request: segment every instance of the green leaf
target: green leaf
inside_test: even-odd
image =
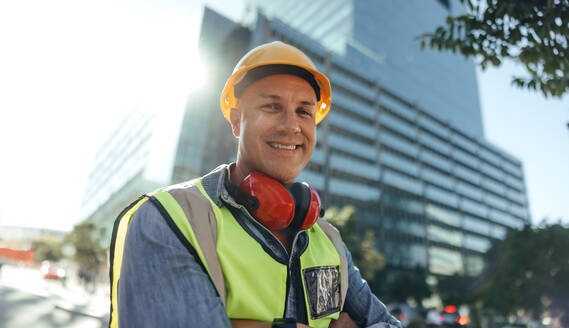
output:
[[[514,0],[460,0],[461,3],[466,3],[467,13],[459,16],[446,16],[445,21],[446,26],[437,26],[429,39],[425,37],[422,49],[429,45],[431,49],[436,48],[440,51],[460,52],[464,56],[481,56],[480,66],[484,70],[490,62],[494,66],[499,66],[506,57],[524,65],[531,78],[526,81],[514,80],[516,84],[529,90],[542,90],[548,95],[558,96],[569,93],[569,72],[569,51],[567,47],[569,40],[569,7],[566,0],[559,1],[545,0],[518,1]]]

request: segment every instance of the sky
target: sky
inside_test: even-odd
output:
[[[560,218],[565,223],[569,223],[569,127],[569,97],[548,99],[540,93],[517,88],[511,85],[511,76],[525,76],[521,66],[506,61],[499,69],[492,68],[482,72],[478,67],[477,72],[484,128],[486,137],[490,142],[518,158],[522,161],[532,220],[536,224],[544,220],[550,223],[557,222]]]
[[[79,218],[81,200],[95,154],[125,114],[132,111],[150,94],[159,99],[168,99],[172,105],[182,103],[190,91],[203,86],[203,65],[207,60],[198,56],[196,49],[203,3],[237,21],[244,7],[242,1],[184,1],[170,0],[158,1],[110,0],[88,1],[66,0],[0,1],[0,146],[2,157],[0,161],[0,225],[41,227],[69,231]],[[510,87],[510,76],[521,69],[507,63],[501,68],[478,72],[480,97],[486,136],[490,141],[523,161],[532,218],[536,223],[546,216],[553,220],[561,217],[569,223],[569,129],[565,126],[569,119],[569,99],[549,100],[538,94]]]

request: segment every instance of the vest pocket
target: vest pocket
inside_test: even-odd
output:
[[[336,312],[340,312],[340,291],[339,266],[321,266],[319,267],[313,267],[302,270],[305,283],[305,288],[310,311],[310,315],[313,320],[321,318]]]

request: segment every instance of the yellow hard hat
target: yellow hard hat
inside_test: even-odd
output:
[[[306,79],[316,91],[318,100],[315,119],[316,124],[320,123],[327,114],[330,109],[331,103],[331,87],[328,78],[322,73],[318,71],[310,58],[297,48],[279,41],[273,42],[261,45],[251,50],[244,56],[240,60],[235,67],[232,74],[227,81],[221,94],[220,101],[221,109],[225,118],[230,122],[230,110],[236,107],[238,93],[236,96],[236,87],[252,69],[263,66],[271,67],[272,68],[277,67],[277,71],[273,70],[273,74],[277,74],[276,72],[298,75]],[[313,75],[309,77],[304,76],[302,72],[309,72],[305,75]],[[271,75],[266,72],[260,76]]]

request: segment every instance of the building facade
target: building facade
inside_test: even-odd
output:
[[[145,193],[150,192],[162,186],[171,184],[177,143],[179,137],[183,112],[182,108],[176,110],[174,105],[167,109],[159,99],[150,99],[146,97],[131,113],[127,114],[116,129],[103,144],[97,153],[88,180],[81,206],[81,219],[93,221],[106,228],[108,241],[114,221],[123,208]]]
[[[420,266],[432,273],[448,275],[455,273],[478,275],[484,268],[483,254],[491,247],[493,241],[504,239],[508,229],[518,229],[530,221],[522,165],[519,160],[484,140],[473,64],[467,60],[411,49],[404,37],[426,31],[405,30],[397,43],[373,28],[398,30],[401,18],[392,12],[399,10],[402,16],[411,11],[407,6],[427,3],[418,1],[384,4],[371,1],[329,1],[343,17],[323,27],[324,20],[303,32],[275,16],[256,11],[248,26],[236,23],[209,9],[205,8],[199,44],[200,50],[209,63],[210,83],[207,89],[188,99],[179,133],[174,141],[174,158],[166,172],[170,174],[167,184],[185,180],[204,174],[218,165],[235,160],[237,143],[219,109],[219,95],[236,62],[250,49],[262,43],[280,39],[305,51],[332,82],[332,110],[318,128],[318,143],[310,162],[299,178],[308,182],[319,191],[325,207],[355,205],[362,229],[374,230],[377,246],[391,265],[404,268]],[[158,181],[138,178],[131,180],[123,179],[112,196],[90,208],[88,216],[100,220],[114,219],[120,209]],[[433,0],[421,18],[435,25],[449,7],[448,3]],[[319,38],[318,25],[337,33],[327,39]],[[105,186],[103,177],[109,169],[99,165],[99,185]],[[311,16],[298,8],[299,26]],[[140,177],[145,169],[122,176]],[[375,46],[374,32],[381,43]],[[430,66],[419,69],[426,60]]]
[[[429,49],[421,50],[417,37],[428,32],[432,32],[443,23],[448,15],[456,15],[464,12],[464,6],[457,0],[413,0],[397,2],[391,2],[368,0],[327,0],[299,1],[277,0],[273,1],[249,0],[247,20],[251,24],[256,21],[257,13],[261,12],[270,19],[277,18],[288,26],[316,41],[329,51],[340,56],[345,62],[349,63],[352,70],[361,70],[375,81],[397,94],[405,95],[405,99],[457,127],[464,133],[474,138],[483,138],[483,128],[479,103],[475,70],[472,60],[451,53],[434,51]]]
[[[357,206],[362,228],[374,231],[378,248],[385,254],[391,265],[403,267],[421,266],[433,273],[449,275],[455,273],[478,275],[484,267],[483,255],[491,246],[493,241],[504,239],[508,229],[518,229],[530,221],[522,167],[519,160],[484,140],[473,63],[461,58],[447,59],[448,54],[438,57],[432,52],[427,57],[434,63],[430,70],[446,65],[440,73],[412,72],[420,77],[406,78],[401,75],[399,84],[391,84],[393,74],[364,49],[360,51],[346,42],[345,49],[333,49],[287,24],[273,15],[272,19],[257,11],[257,17],[249,22],[249,31],[216,13],[206,9],[199,45],[216,66],[225,64],[204,106],[215,109],[208,113],[208,125],[213,132],[202,138],[213,141],[208,148],[224,146],[224,151],[210,152],[207,159],[203,158],[198,172],[203,173],[220,163],[234,159],[236,143],[227,123],[218,111],[218,95],[235,62],[248,50],[259,44],[280,39],[305,51],[331,80],[333,93],[332,109],[327,117],[318,127],[318,143],[310,162],[299,178],[316,187],[327,207],[349,205]],[[420,86],[435,78],[448,81],[449,95],[461,95],[464,104],[459,108],[453,107],[460,99],[451,97],[430,101],[428,95],[437,95],[436,90],[421,90]],[[356,20],[361,2],[341,1],[342,5],[353,5],[350,21]],[[433,1],[431,11],[446,10],[445,4]],[[401,57],[405,50],[393,49],[391,57]],[[412,55],[422,61],[420,50],[416,49]],[[352,36],[358,40],[358,27],[353,27]],[[372,46],[369,41],[360,41],[369,50]],[[420,34],[416,31],[406,31],[405,35]],[[240,46],[226,46],[231,42],[239,42]],[[318,0],[305,6],[318,6]],[[286,8],[276,12],[289,13]],[[228,56],[228,47],[234,51]],[[185,151],[194,152],[190,146]],[[315,34],[313,28],[305,28]]]

